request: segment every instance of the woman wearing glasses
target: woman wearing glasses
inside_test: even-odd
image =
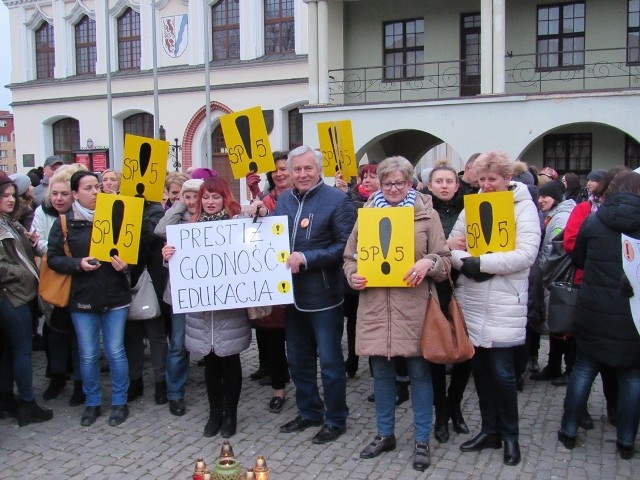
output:
[[[396,373],[393,357],[406,357],[411,387],[411,401],[414,414],[415,442],[413,469],[423,471],[431,464],[429,441],[432,420],[433,396],[429,363],[421,356],[420,339],[430,288],[426,276],[438,282],[445,279],[450,268],[449,251],[438,215],[433,208],[431,196],[416,192],[412,187],[413,167],[409,161],[401,157],[391,157],[380,163],[376,172],[382,189],[374,193],[364,208],[382,208],[409,207],[414,210],[414,263],[403,279],[410,288],[367,288],[367,279],[358,273],[356,256],[358,233],[358,224],[354,227],[344,252],[344,268],[346,277],[351,287],[360,292],[361,299],[358,309],[358,320],[356,326],[356,354],[370,356],[373,375],[377,425],[378,433],[371,443],[361,452],[360,457],[367,459],[376,457],[386,451],[394,450],[396,445],[395,431]]]

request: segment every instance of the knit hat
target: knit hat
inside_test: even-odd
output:
[[[606,174],[606,171],[602,169],[595,169],[590,172],[587,176],[587,180],[598,182],[599,182],[603,179]]]
[[[8,176],[2,171],[0,171],[0,187],[1,187],[7,184],[13,184],[15,187],[15,184],[12,179]]]
[[[16,174],[12,174],[10,177],[17,187],[18,195],[21,196],[25,194],[31,184],[31,179],[27,175],[18,173]]]
[[[514,172],[512,178],[512,180],[528,185],[534,185],[535,183],[533,175],[529,172],[528,167],[526,163],[521,161],[515,162]]]
[[[184,194],[186,192],[198,192],[200,188],[200,187],[204,182],[204,180],[199,178],[193,178],[184,182],[181,189],[181,194]]]
[[[565,188],[562,182],[558,180],[548,182],[539,189],[539,196],[546,196],[550,197],[554,199],[557,204],[563,201],[563,196],[565,192]]]
[[[191,174],[191,178],[194,179],[202,179],[204,180],[209,178],[216,177],[218,176],[217,171],[212,169],[206,168],[200,167],[202,168],[196,168]]]

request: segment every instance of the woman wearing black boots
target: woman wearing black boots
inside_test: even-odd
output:
[[[251,331],[245,308],[190,313],[186,315],[185,346],[188,351],[198,356],[204,356],[205,370],[205,380],[210,409],[210,416],[204,428],[204,437],[211,437],[219,433],[224,438],[228,438],[236,433],[237,421],[237,408],[241,391],[242,377],[240,353],[249,347],[251,340]],[[198,192],[197,207],[189,222],[206,222],[230,219],[240,213],[240,206],[231,192],[227,183],[219,177],[205,179]],[[169,260],[176,250],[173,245],[165,245],[162,250],[164,261]]]
[[[17,207],[17,187],[5,173],[0,171],[0,329],[4,345],[3,354],[0,360],[0,395],[1,409],[11,415],[16,416],[20,427],[33,423],[48,421],[53,417],[53,412],[38,406],[33,392],[32,371],[31,305],[37,295],[38,281],[38,271],[35,265],[33,241],[37,241],[37,235],[30,236],[18,222],[13,221],[11,217]],[[13,393],[14,381],[18,389],[18,401],[16,402]]]
[[[452,366],[450,383],[448,391],[446,385],[446,365],[431,363],[431,370],[434,396],[435,416],[434,436],[439,443],[446,443],[449,439],[448,423],[451,418],[453,428],[456,433],[468,434],[469,430],[462,415],[461,404],[464,392],[471,373],[471,359]],[[438,213],[447,239],[460,213],[463,209],[463,197],[459,189],[457,172],[446,161],[436,163],[429,175],[426,192],[432,196],[434,208]],[[435,284],[440,304],[444,314],[449,315],[447,310],[452,294],[452,288],[448,281],[444,281]]]

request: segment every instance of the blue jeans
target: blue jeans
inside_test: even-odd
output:
[[[185,347],[185,335],[186,315],[171,313],[171,336],[169,342],[169,346],[166,369],[167,395],[168,400],[178,400],[184,398],[185,390],[185,385],[188,379],[189,367],[189,353]]]
[[[5,345],[2,357],[2,367],[0,371],[0,389],[4,392],[13,392],[13,380],[17,384],[19,400],[26,402],[34,401],[32,377],[32,313],[28,303],[15,308],[7,298],[0,300],[0,329],[3,333]]]
[[[288,305],[285,312],[287,352],[291,377],[296,387],[296,402],[302,418],[314,421],[322,421],[326,424],[342,428],[346,427],[346,419],[348,415],[348,408],[346,402],[346,374],[341,344],[344,325],[342,306],[319,312],[301,312],[292,305]],[[317,382],[317,358],[319,358],[324,397],[324,404],[320,397]]]
[[[564,411],[561,424],[561,431],[572,438],[576,436],[580,419],[585,410],[591,389],[592,383],[603,365],[598,362],[583,352],[579,351],[568,383],[564,405]],[[635,367],[627,368],[617,367],[615,371],[617,376],[618,386],[617,419],[617,440],[618,444],[629,447],[633,446],[636,438],[640,416],[640,368]]]
[[[128,312],[128,307],[111,310],[101,313],[89,313],[73,311],[71,314],[78,341],[81,374],[83,385],[83,390],[86,396],[86,406],[101,406],[101,389],[99,360],[100,352],[100,333],[102,332],[105,355],[109,365],[112,382],[112,405],[127,405],[127,392],[129,384],[128,371],[128,365],[124,345],[124,336],[125,324]]]
[[[421,357],[410,357],[406,359],[411,388],[411,399],[414,418],[413,422],[416,434],[416,442],[429,442],[432,420],[433,396],[430,363]],[[396,370],[393,359],[389,360],[382,356],[370,356],[373,376],[376,414],[378,434],[382,436],[394,435],[396,402]]]
[[[487,348],[477,347],[472,362],[473,375],[478,396],[482,422],[482,432],[488,434],[500,433],[502,440],[518,440],[519,433],[518,416],[518,404],[516,382],[516,371],[515,366],[518,347],[498,348]]]

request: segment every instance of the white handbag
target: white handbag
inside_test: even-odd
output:
[[[132,300],[129,309],[128,320],[149,320],[159,317],[161,313],[160,308],[151,277],[146,268],[140,276],[136,285],[131,290]]]

